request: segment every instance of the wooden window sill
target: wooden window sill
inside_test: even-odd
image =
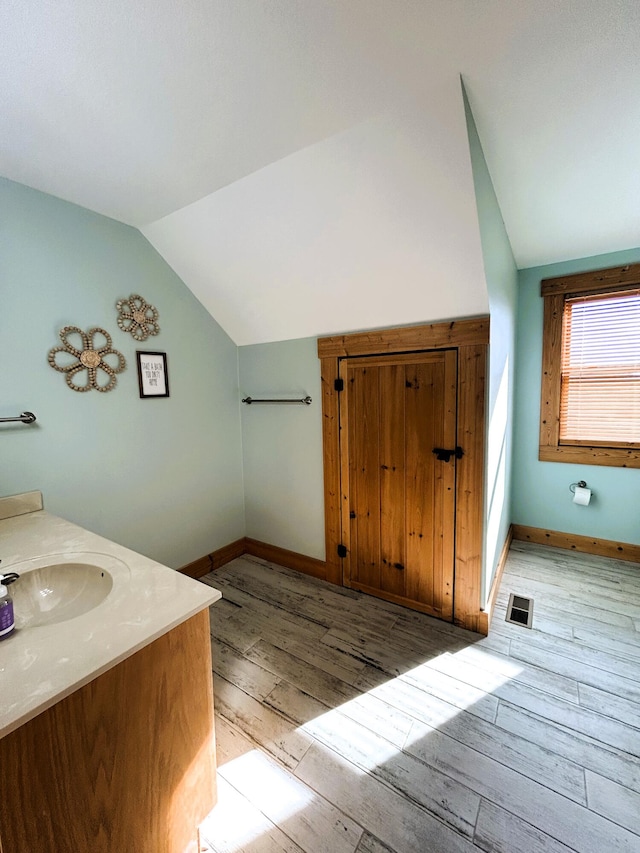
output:
[[[625,449],[594,446],[571,445],[539,445],[539,461],[571,463],[607,466],[615,467],[640,468],[640,449]]]

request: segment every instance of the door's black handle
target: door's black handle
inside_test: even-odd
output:
[[[460,459],[464,454],[463,450],[459,445],[454,449],[434,448],[432,452],[435,454],[438,461],[449,462],[453,455],[456,459]]]

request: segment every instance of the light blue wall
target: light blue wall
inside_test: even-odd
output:
[[[487,401],[487,439],[485,516],[485,553],[482,596],[485,602],[511,521],[514,377],[515,363],[515,338],[518,292],[518,275],[513,255],[471,110],[465,95],[465,104],[479,223],[490,309],[489,379]]]
[[[242,396],[274,398],[312,396],[312,405],[242,405],[242,423],[246,519],[247,536],[319,559],[325,558],[324,530],[322,432],[320,366],[315,337],[282,342],[239,347],[240,385]]]
[[[518,340],[516,384],[516,440],[515,444],[513,521],[519,524],[635,544],[640,544],[640,470],[560,463],[538,461],[542,345],[543,307],[540,291],[540,279],[640,261],[640,248],[523,270],[519,274]],[[595,494],[588,508],[573,504],[568,485],[583,478]]]
[[[37,413],[35,426],[0,426],[0,496],[35,489],[43,490],[46,509],[176,568],[244,535],[239,399],[237,385],[237,348],[138,230],[4,179],[0,181],[0,416],[12,416],[26,409]],[[63,374],[53,371],[46,361],[49,349],[59,344],[58,333],[64,325],[101,326],[111,333],[115,347],[125,355],[128,365],[113,391],[78,393],[67,388]],[[140,345],[116,326],[116,300],[137,292],[159,309],[161,333]],[[144,348],[167,352],[171,398],[140,400],[134,350]]]

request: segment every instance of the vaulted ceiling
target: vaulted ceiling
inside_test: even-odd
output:
[[[640,2],[627,0],[187,0],[6,0],[0,12],[0,174],[140,228],[238,344],[483,313],[488,307],[460,85],[463,78],[518,266],[524,267],[640,245],[640,175],[637,140],[640,127]]]

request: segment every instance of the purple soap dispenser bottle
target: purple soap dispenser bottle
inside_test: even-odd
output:
[[[12,597],[8,595],[7,585],[18,579],[18,575],[14,573],[6,575],[0,574],[0,641],[7,638],[13,633],[15,626],[13,603]]]

